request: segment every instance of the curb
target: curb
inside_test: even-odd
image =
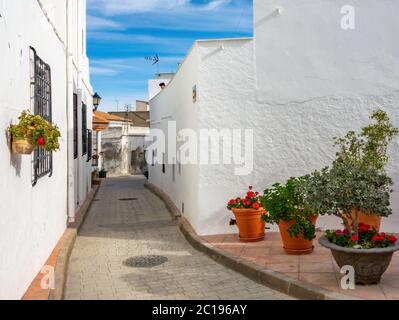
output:
[[[95,185],[87,196],[83,204],[79,209],[76,215],[76,219],[74,223],[69,223],[67,228],[64,233],[65,238],[63,242],[62,247],[57,257],[55,268],[55,282],[57,285],[55,289],[50,291],[48,300],[63,300],[64,298],[68,267],[69,265],[69,259],[73,249],[77,236],[78,232],[83,224],[94,199],[97,193],[100,188],[100,185]]]
[[[180,212],[167,195],[157,187],[147,182],[145,186],[162,200],[168,209],[178,221],[180,230],[190,244],[199,251],[207,255],[215,261],[233,270],[242,274],[255,281],[293,297],[306,300],[359,300],[355,297],[329,291],[318,286],[294,279],[287,278],[287,276],[281,273],[265,268],[260,267],[253,263],[235,256],[220,249],[214,247],[200,238],[187,220],[181,216]],[[174,214],[178,212],[179,215]]]
[[[174,220],[177,220],[182,217],[180,210],[179,210],[169,196],[159,188],[156,186],[150,183],[146,183],[145,182],[144,187],[148,189],[165,203],[166,206],[171,215]]]

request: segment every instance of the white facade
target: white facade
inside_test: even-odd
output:
[[[198,137],[201,129],[226,128],[231,129],[242,128],[241,119],[246,118],[244,110],[249,110],[254,103],[254,84],[253,43],[252,39],[234,39],[230,40],[197,41],[174,77],[165,89],[150,101],[150,108],[151,128],[161,129],[167,134],[168,126],[168,121],[176,121],[177,132],[190,127]],[[228,224],[228,214],[225,209],[226,194],[219,194],[225,192],[225,187],[232,188],[243,180],[251,181],[249,179],[234,176],[234,167],[219,165],[202,165],[192,164],[180,165],[166,164],[164,174],[160,163],[153,166],[149,162],[149,181],[159,187],[168,194],[199,234],[210,234],[232,231]],[[193,99],[194,86],[197,90],[196,103]],[[165,160],[169,156],[166,151]],[[184,143],[180,142],[177,149]],[[223,176],[223,181],[217,180]]]
[[[387,111],[395,125],[399,127],[399,44],[396,40],[399,23],[396,12],[397,2],[387,0],[380,4],[373,0],[355,1],[317,0],[302,1],[282,0],[254,0],[254,40],[214,41],[196,42],[179,70],[167,87],[150,101],[151,127],[161,129],[167,134],[167,121],[177,120],[177,129],[192,128],[198,136],[201,128],[254,129],[254,167],[252,173],[246,176],[236,176],[232,165],[187,165],[182,167],[182,174],[173,178],[173,165],[166,165],[164,174],[161,165],[149,165],[150,181],[167,193],[182,211],[184,202],[184,215],[200,235],[236,232],[235,228],[227,225],[232,214],[225,209],[228,199],[244,194],[250,184],[259,192],[277,182],[284,182],[289,177],[302,175],[331,164],[335,156],[332,137],[344,135],[349,129],[358,130],[369,122],[369,116],[374,109],[381,108]],[[395,191],[392,197],[393,216],[382,224],[385,231],[397,231],[399,224],[399,141],[395,140],[390,151],[392,158],[387,168],[395,183]],[[352,5],[355,10],[355,30],[345,30],[341,28],[341,21],[346,27],[348,8],[344,5]],[[339,221],[333,217],[319,218],[319,227],[338,227]],[[197,103],[192,102],[192,87],[197,85]]]
[[[87,161],[87,156],[82,156],[81,129],[81,102],[87,103],[87,128],[91,129],[92,90],[90,85],[88,61],[85,51],[85,0],[79,0],[41,0],[16,1],[0,0],[0,95],[0,126],[3,132],[0,136],[0,166],[2,173],[0,188],[1,199],[0,208],[2,215],[0,222],[0,299],[20,299],[29,285],[46,261],[65,229],[69,216],[72,221],[78,205],[82,203],[91,185],[90,176],[91,163]],[[33,102],[30,85],[31,65],[31,46],[37,54],[51,69],[52,115],[53,122],[59,126],[62,136],[60,143],[60,151],[53,153],[53,171],[51,177],[47,176],[40,178],[35,186],[32,186],[32,156],[21,156],[12,154],[5,131],[10,124],[15,123],[22,110],[29,109],[33,112]],[[79,152],[77,160],[73,159],[73,93],[78,94]]]
[[[361,127],[370,123],[369,116],[374,109],[381,108],[387,112],[395,125],[399,127],[399,43],[396,39],[399,26],[397,15],[398,2],[394,0],[377,1],[371,0],[353,1],[319,0],[299,1],[281,0],[277,1],[265,0],[254,0],[254,9],[256,72],[256,103],[254,111],[258,116],[254,119],[253,126],[261,129],[256,136],[255,149],[257,153],[255,157],[256,161],[254,185],[261,189],[275,181],[282,181],[291,176],[302,175],[331,164],[336,152],[332,142],[333,136],[343,136],[349,129],[359,131]],[[399,225],[399,143],[398,138],[393,144],[391,150],[391,160],[388,166],[388,170],[395,183],[392,205],[395,214],[383,223],[384,230],[397,232]],[[341,22],[346,22],[347,9],[346,4],[354,7],[355,29],[341,29]],[[325,221],[337,221],[337,219],[322,218],[319,222],[320,226],[332,226]],[[281,14],[276,16],[275,11],[277,6],[281,8]]]

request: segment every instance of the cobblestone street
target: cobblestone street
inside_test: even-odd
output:
[[[290,299],[290,297],[261,285],[217,263],[191,247],[186,241],[161,200],[144,188],[145,179],[141,177],[123,177],[104,180],[76,241],[70,260],[66,290],[66,299],[229,299]],[[126,259],[142,255],[159,255],[167,258],[166,262],[158,266],[137,268],[129,267],[124,264]]]

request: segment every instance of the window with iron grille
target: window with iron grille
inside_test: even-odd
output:
[[[88,157],[87,162],[89,162],[92,158],[92,130],[87,130],[87,143],[88,153]]]
[[[87,108],[86,104],[82,103],[82,156],[86,155],[87,153]]]
[[[77,94],[73,94],[73,133],[74,155],[74,159],[77,159],[78,155],[78,96]]]
[[[39,115],[48,121],[52,123],[52,103],[51,80],[51,67],[43,61],[36,53],[35,49],[31,48],[31,63],[32,67],[31,72],[31,84],[32,100],[34,107],[34,114]],[[51,177],[53,168],[53,157],[52,152],[47,151],[42,148],[36,148],[33,155],[32,166],[33,171],[32,181],[32,185],[35,186],[38,180],[47,175]]]

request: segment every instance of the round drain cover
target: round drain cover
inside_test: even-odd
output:
[[[163,264],[168,261],[168,258],[163,256],[155,255],[146,255],[142,256],[139,256],[133,257],[126,259],[123,263],[125,266],[137,268],[148,268],[158,266]]]

